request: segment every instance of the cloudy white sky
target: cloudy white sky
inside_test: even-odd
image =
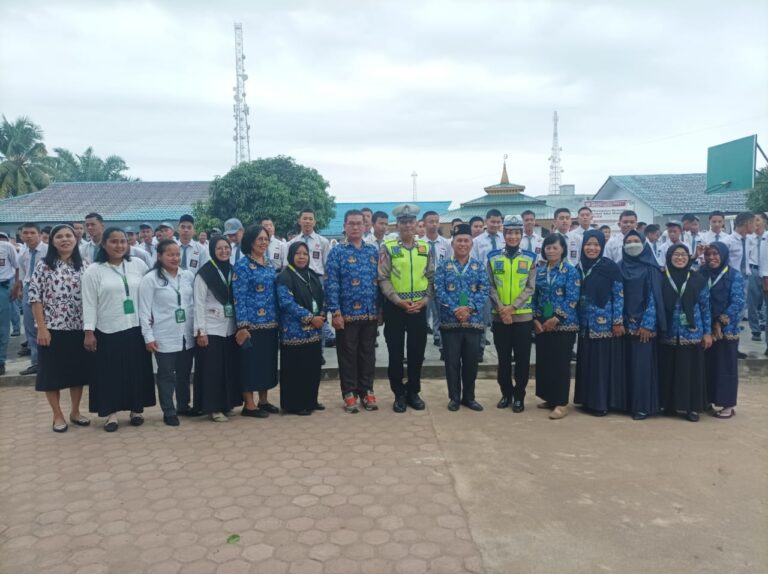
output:
[[[419,198],[463,200],[482,194],[482,187],[498,182],[503,154],[508,154],[509,177],[535,195],[547,192],[553,109],[559,110],[564,183],[574,183],[579,193],[594,193],[610,174],[705,172],[707,146],[755,133],[768,152],[768,3],[763,0],[650,0],[542,2],[524,1],[352,1],[90,1],[0,1],[0,112],[11,118],[26,114],[44,128],[48,148],[62,146],[78,152],[91,144],[99,155],[118,154],[126,158],[133,176],[148,180],[201,180],[224,174],[233,164],[234,21],[243,22],[252,158],[285,154],[319,170],[331,183],[331,192],[340,200],[397,200],[411,197],[411,171],[418,171]]]

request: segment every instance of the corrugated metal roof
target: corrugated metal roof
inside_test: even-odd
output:
[[[351,209],[360,209],[364,207],[370,208],[373,212],[382,211],[388,214],[391,223],[395,220],[392,214],[392,209],[406,202],[368,202],[363,201],[351,203],[336,203],[335,210],[335,216],[329,223],[327,227],[319,231],[320,235],[337,236],[341,236],[343,232],[343,226],[344,214]],[[435,211],[439,214],[443,213],[450,207],[451,201],[418,201],[414,203],[420,208],[420,215],[427,211]]]

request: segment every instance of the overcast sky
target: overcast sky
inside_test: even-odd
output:
[[[496,1],[234,1],[124,2],[103,0],[88,2],[3,0],[0,4],[0,111],[10,119],[26,114],[43,128],[49,149],[60,146],[79,152],[91,144],[99,155],[119,154],[130,164],[130,175],[146,180],[206,180],[225,173],[233,164],[234,21],[243,23],[252,158],[285,154],[321,171],[339,201],[410,199],[412,170],[418,172],[419,199],[466,200],[482,194],[482,187],[498,182],[503,155],[508,154],[509,176],[533,195],[547,193],[553,110],[559,110],[564,183],[575,183],[577,193],[595,193],[609,175],[705,172],[707,146],[755,133],[768,152],[768,4],[765,0],[695,1],[644,0],[548,2]]]

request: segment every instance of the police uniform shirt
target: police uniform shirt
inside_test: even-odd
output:
[[[15,248],[7,241],[0,241],[0,283],[8,282],[15,279],[18,262]]]
[[[330,244],[329,240],[314,232],[308,235],[301,233],[291,240],[287,245],[289,247],[294,243],[301,241],[307,244],[310,258],[309,267],[322,277],[325,275],[325,266],[330,248]],[[287,259],[288,250],[286,247],[283,262],[284,267],[288,264]]]
[[[208,261],[209,257],[208,250],[203,247],[195,240],[191,240],[186,246],[179,242],[180,254],[180,268],[185,269],[195,274],[196,274],[203,265]]]
[[[473,245],[470,256],[484,264],[487,263],[488,255],[493,251],[501,249],[505,246],[505,242],[502,230],[492,235],[487,230],[473,239]]]
[[[423,239],[428,245],[435,258],[435,265],[437,266],[443,261],[451,258],[453,254],[452,243],[447,239],[438,234],[438,235],[434,240],[424,237]]]
[[[285,242],[284,242],[273,235],[270,239],[267,253],[267,257],[270,263],[276,271],[280,271],[283,267],[283,261],[287,259],[287,251]]]
[[[401,301],[391,281],[392,263],[390,254],[386,246],[382,246],[379,255],[378,270],[379,288],[383,296],[396,305]],[[436,267],[435,260],[432,253],[428,251],[428,260],[425,275],[427,279],[428,283],[427,293],[422,299],[427,306],[432,295],[433,287],[433,278]],[[398,240],[398,248],[405,250],[409,249],[403,245],[402,241]],[[414,239],[414,246],[410,249],[418,249],[418,240]]]

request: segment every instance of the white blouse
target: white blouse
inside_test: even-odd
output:
[[[109,334],[139,327],[138,309],[139,283],[148,270],[143,261],[133,258],[118,266],[114,266],[107,263],[91,264],[82,275],[83,323],[84,330],[97,330]],[[127,298],[133,300],[133,313],[126,314],[124,304]],[[124,272],[128,287],[128,296],[126,294],[123,279]]]
[[[194,323],[194,334],[212,335],[224,337],[230,336],[234,334],[236,330],[235,317],[225,317],[224,312],[224,307],[215,297],[208,287],[206,282],[200,277],[196,277],[194,284],[194,298],[195,302]]]
[[[179,269],[175,278],[165,273],[166,281],[160,278],[156,270],[152,270],[143,277],[139,289],[139,319],[145,343],[157,342],[158,352],[169,353],[185,350],[194,347],[193,322],[194,309],[193,292],[194,273]],[[176,318],[179,313],[184,314],[184,321],[180,322]]]

